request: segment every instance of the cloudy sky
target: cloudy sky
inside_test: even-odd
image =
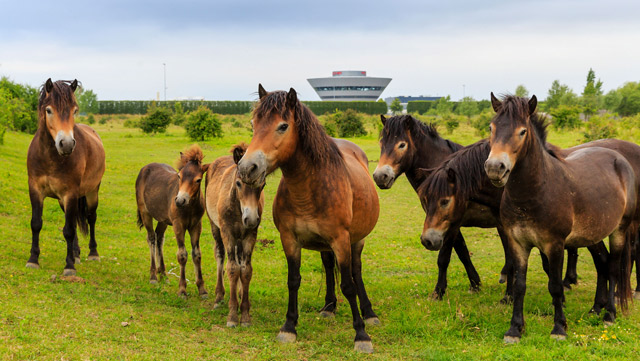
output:
[[[320,100],[305,79],[331,75],[332,70],[366,70],[368,75],[394,78],[382,96],[413,95],[450,95],[454,100],[465,95],[487,100],[490,92],[513,92],[518,84],[524,84],[530,92],[544,99],[553,80],[558,79],[580,93],[590,67],[603,82],[605,91],[621,86],[625,81],[640,81],[640,2],[632,0],[567,0],[535,1],[504,0],[398,1],[212,0],[167,1],[163,0],[65,1],[0,0],[0,74],[20,83],[38,86],[47,79],[78,79],[103,100],[163,98],[164,69],[166,64],[167,99],[183,97],[202,97],[213,100],[252,100],[256,98],[257,84],[262,83],[267,90],[295,88],[304,100]]]

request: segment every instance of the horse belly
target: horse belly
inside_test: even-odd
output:
[[[469,202],[461,223],[463,227],[494,228],[498,226],[498,222],[489,207],[484,206],[473,202]]]
[[[353,199],[352,204],[352,217],[350,229],[351,242],[356,243],[368,235],[374,228],[377,222],[379,215],[379,198],[373,182],[369,174],[355,158],[351,158],[354,159],[346,164],[350,167],[349,173],[352,190]]]

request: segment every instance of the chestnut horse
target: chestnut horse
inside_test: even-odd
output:
[[[231,151],[233,155],[218,158],[210,165],[205,178],[205,204],[215,242],[215,252],[217,265],[216,306],[224,299],[224,283],[223,279],[225,252],[228,256],[227,270],[230,286],[229,313],[227,321],[227,327],[235,327],[238,323],[238,280],[241,285],[241,326],[249,326],[251,321],[250,316],[249,287],[253,272],[251,260],[264,205],[264,182],[256,187],[243,183],[237,173],[237,164],[244,154],[247,148],[246,144],[242,143],[233,147]]]
[[[323,264],[327,258],[335,259],[341,274],[341,289],[351,308],[354,328],[356,332],[354,347],[358,351],[373,352],[371,340],[365,329],[365,323],[372,324],[379,323],[366,293],[361,273],[361,255],[364,245],[364,239],[373,229],[379,216],[379,206],[377,193],[368,172],[368,161],[364,152],[354,144],[345,140],[334,140],[328,137],[312,112],[298,100],[296,90],[267,92],[259,85],[259,101],[253,114],[254,135],[246,153],[238,164],[238,173],[244,182],[256,186],[263,183],[266,176],[280,167],[282,176],[273,206],[274,223],[279,231],[288,266],[288,278],[289,300],[285,323],[280,330],[278,338],[281,342],[295,342],[298,316],[298,291],[301,279],[300,272],[301,248],[323,251]],[[335,301],[330,299],[328,290],[327,298],[333,305],[325,304],[325,309],[335,309]],[[360,302],[361,316],[358,310],[358,298]]]
[[[180,153],[177,172],[168,164],[152,163],[144,166],[140,171],[136,181],[137,223],[139,228],[145,227],[147,234],[147,241],[149,245],[151,262],[150,271],[150,283],[157,283],[157,275],[166,276],[163,255],[164,234],[168,226],[172,226],[176,237],[178,247],[177,258],[180,265],[179,295],[186,298],[186,286],[185,267],[188,257],[185,247],[185,232],[189,232],[192,249],[192,254],[197,285],[201,298],[206,298],[208,294],[205,288],[201,270],[201,253],[199,245],[199,240],[201,232],[201,220],[204,213],[204,201],[200,191],[200,186],[203,174],[208,168],[209,164],[202,164],[203,154],[198,146],[194,145],[184,153]],[[153,225],[154,219],[158,222],[154,232]]]
[[[555,314],[551,337],[565,340],[567,325],[563,310],[564,288],[562,284],[562,268],[565,247],[586,247],[594,245],[609,235],[610,254],[608,262],[609,291],[604,319],[607,324],[615,321],[616,311],[614,293],[617,285],[617,295],[623,309],[631,295],[629,263],[631,241],[637,229],[637,186],[633,168],[623,156],[613,150],[597,147],[588,147],[574,151],[564,159],[546,145],[546,130],[542,120],[536,114],[537,99],[534,95],[529,101],[520,97],[508,96],[501,102],[492,94],[492,106],[497,113],[491,122],[491,151],[485,163],[485,170],[492,184],[498,187],[505,187],[500,207],[500,219],[508,237],[510,251],[514,258],[515,271],[513,313],[510,329],[504,334],[505,343],[519,342],[524,328],[523,306],[528,258],[532,248],[537,247],[548,259],[549,291],[552,296]]]
[[[390,189],[397,178],[404,173],[416,192],[424,179],[423,173],[419,172],[419,168],[435,168],[449,155],[462,148],[462,145],[440,137],[435,127],[426,124],[409,115],[395,116],[387,118],[381,115],[383,127],[380,140],[381,153],[379,162],[373,174],[373,178],[380,189]],[[451,239],[437,247],[426,243],[422,243],[428,250],[439,250],[438,259],[438,279],[432,297],[436,299],[442,299],[447,287],[447,271],[451,257],[452,248],[455,250],[467,273],[470,283],[470,291],[477,291],[481,283],[480,278],[471,261],[465,241],[461,233],[451,232]],[[485,219],[487,213],[478,206],[476,212],[469,211],[469,219],[476,218],[475,224],[467,224],[471,226],[486,223],[486,219],[479,222],[477,218]],[[501,279],[506,279],[506,268],[503,268]]]
[[[74,93],[78,85],[78,80],[52,82],[49,77],[40,91],[38,110],[39,126],[28,149],[27,164],[29,192],[32,209],[31,227],[32,233],[31,255],[26,266],[30,268],[39,268],[39,235],[42,228],[43,199],[49,197],[57,199],[65,214],[65,222],[63,233],[67,246],[66,263],[63,274],[68,277],[76,274],[74,262],[79,263],[81,255],[76,230],[77,226],[86,235],[88,222],[90,235],[88,260],[99,260],[95,235],[96,212],[98,205],[98,192],[105,169],[105,152],[100,138],[96,132],[87,125],[75,124],[75,117],[78,112],[78,105]]]

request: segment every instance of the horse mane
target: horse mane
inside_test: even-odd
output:
[[[556,158],[559,158],[557,154],[558,147],[547,144],[548,126],[549,124],[548,117],[535,112],[529,116],[529,108],[528,99],[509,94],[504,97],[499,110],[496,114],[496,118],[502,116],[508,117],[510,119],[525,119],[529,117],[530,122],[536,136],[540,142],[541,146],[551,155]]]
[[[306,155],[314,166],[321,165],[340,165],[344,164],[344,160],[340,151],[336,144],[326,133],[316,117],[307,106],[296,100],[292,110],[287,104],[287,92],[283,91],[274,91],[268,93],[260,99],[253,112],[254,119],[261,119],[268,118],[274,115],[278,115],[283,119],[288,120],[291,111],[293,112],[294,120],[297,129],[300,147],[302,154]]]
[[[384,126],[380,133],[379,138],[383,138],[390,140],[397,136],[403,134],[408,130],[413,137],[415,142],[422,143],[427,137],[433,142],[438,142],[442,143],[455,151],[462,147],[440,136],[434,124],[427,124],[417,119],[410,115],[400,115],[398,116],[393,116],[386,119]]]
[[[200,165],[204,156],[202,151],[200,147],[196,144],[194,144],[183,153],[182,151],[179,159],[177,163],[177,167],[179,170],[181,169],[190,162],[195,164]]]
[[[74,92],[70,85],[73,81],[63,80],[59,80],[54,82],[53,81],[53,86],[48,98],[46,90],[45,83],[40,87],[40,90],[38,106],[38,118],[43,121],[46,107],[51,104],[60,112],[62,117],[65,118],[69,116],[70,109],[69,105],[77,105],[77,103]]]
[[[449,170],[455,171],[455,178],[454,183],[457,201],[465,201],[475,194],[482,188],[486,175],[484,168],[484,163],[491,151],[489,139],[484,139],[463,148],[450,155],[437,167],[432,170],[430,174],[418,189],[418,193],[421,198],[425,197],[428,199],[439,199],[451,194],[449,183]]]

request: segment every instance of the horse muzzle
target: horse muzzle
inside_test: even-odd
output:
[[[437,230],[433,229],[429,229],[421,235],[420,239],[423,246],[427,249],[432,251],[436,251],[440,250],[443,244],[444,236],[444,232]]]
[[[242,221],[244,228],[248,230],[253,229],[254,229],[259,225],[260,221],[260,216],[258,213],[257,209],[245,208],[244,208],[242,212]]]
[[[512,164],[509,158],[506,153],[501,153],[495,156],[490,154],[484,165],[486,174],[493,185],[497,187],[504,187],[507,182],[512,168]]]
[[[250,186],[255,187],[263,185],[266,177],[267,165],[266,157],[264,153],[259,151],[247,156],[246,153],[238,163],[237,168],[238,174],[243,182]]]
[[[182,208],[188,205],[190,200],[190,197],[188,193],[184,192],[179,192],[174,201],[175,201],[175,203],[178,208]]]
[[[74,138],[72,133],[66,133],[62,131],[59,131],[56,136],[55,141],[54,139],[56,149],[61,156],[67,156],[71,154],[75,148],[76,144],[76,140]]]
[[[395,179],[395,173],[389,165],[385,165],[376,169],[373,174],[373,178],[377,185],[381,189],[387,189],[391,188],[394,183]]]

